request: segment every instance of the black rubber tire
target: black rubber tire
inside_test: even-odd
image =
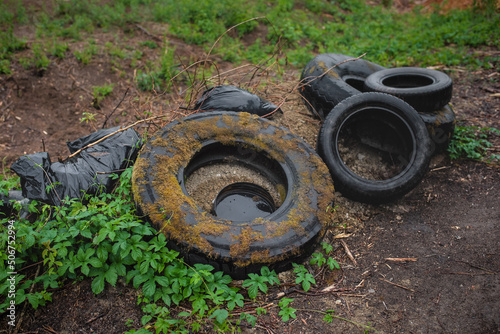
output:
[[[323,120],[328,114],[338,103],[346,98],[364,91],[364,82],[367,77],[378,71],[386,68],[376,64],[362,59],[352,60],[356,57],[332,53],[325,53],[317,56],[306,65],[301,75],[301,85],[299,91],[304,100],[307,108],[315,115]]]
[[[263,264],[279,272],[290,268],[293,262],[300,262],[312,253],[324,234],[326,225],[330,219],[328,207],[333,204],[334,190],[328,169],[314,150],[301,139],[284,128],[279,127],[270,121],[244,112],[211,111],[192,115],[171,123],[156,133],[143,148],[135,164],[132,179],[134,198],[138,207],[153,226],[167,236],[170,248],[179,251],[187,263],[203,263],[212,265],[216,271],[220,270],[236,279],[245,279],[249,273],[259,272]],[[266,217],[246,222],[237,222],[220,219],[201,209],[188,194],[184,183],[191,172],[205,165],[228,160],[256,169],[274,183],[283,185],[282,202],[278,209]]]
[[[440,71],[425,68],[413,67],[399,67],[382,70],[372,74],[365,79],[364,86],[366,91],[379,92],[393,95],[403,100],[409,104],[416,110],[421,113],[429,113],[443,108],[450,102],[452,95],[452,81],[450,77],[444,73]]]
[[[337,190],[344,196],[357,201],[375,204],[389,202],[402,197],[416,186],[423,178],[427,170],[431,155],[431,142],[426,128],[418,113],[407,103],[391,95],[370,92],[356,95],[346,99],[337,105],[327,117],[320,130],[317,142],[317,151],[329,168]],[[398,140],[390,139],[390,145],[398,145],[397,157],[394,161],[401,163],[404,168],[400,173],[386,180],[373,180],[362,177],[356,174],[347,167],[341,157],[338,145],[340,133],[353,123],[355,130],[363,126],[372,130],[383,129],[380,136],[385,136],[388,131],[392,132],[396,135]]]
[[[455,114],[450,104],[448,104],[439,110],[431,113],[419,113],[426,126],[433,145],[433,150],[434,154],[443,152],[447,149],[455,128],[456,118]]]

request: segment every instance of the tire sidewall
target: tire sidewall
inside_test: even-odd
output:
[[[346,98],[358,94],[362,91],[363,83],[366,78],[376,72],[386,68],[377,64],[361,59],[342,54],[326,53],[317,56],[306,65],[301,75],[301,82],[303,85],[300,90],[307,108],[323,120],[333,107]],[[347,80],[356,80],[360,82],[361,91],[348,83]]]
[[[370,203],[381,203],[391,201],[402,196],[418,184],[427,170],[430,158],[431,144],[427,131],[423,122],[416,111],[403,101],[390,95],[379,93],[363,93],[344,100],[335,107],[325,120],[321,128],[318,140],[318,152],[329,168],[337,189],[344,195],[352,199]],[[403,172],[388,180],[378,181],[362,178],[351,171],[341,159],[338,149],[338,136],[347,119],[360,112],[372,107],[386,108],[403,119],[412,133],[414,149],[411,160]]]
[[[449,76],[440,71],[425,68],[413,67],[398,67],[396,68],[391,68],[378,71],[370,75],[365,79],[364,86],[366,92],[379,92],[393,95],[400,98],[409,104],[420,113],[429,113],[441,109],[450,102],[452,93],[452,82]],[[431,83],[425,85],[409,87],[397,87],[385,85],[385,82],[392,81],[408,84],[411,80],[410,78],[422,78]]]

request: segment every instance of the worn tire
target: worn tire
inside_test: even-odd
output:
[[[320,129],[317,142],[317,151],[327,165],[337,188],[345,197],[358,201],[375,204],[389,202],[399,198],[411,190],[421,181],[427,170],[431,155],[431,142],[426,127],[417,112],[409,105],[396,97],[386,94],[369,92],[356,95],[346,99],[337,105],[327,117]],[[339,150],[339,140],[342,132],[352,127],[354,135],[364,131],[380,142],[379,146],[392,145],[395,156],[393,161],[400,163],[401,169],[400,173],[388,179],[382,180],[367,179],[356,174],[348,168],[342,159]]]
[[[138,207],[156,229],[164,233],[169,240],[169,247],[180,252],[186,262],[209,264],[236,279],[245,279],[249,273],[259,272],[263,265],[278,271],[290,269],[292,263],[301,261],[311,254],[324,233],[326,224],[330,218],[328,207],[332,205],[334,197],[333,184],[327,168],[314,150],[301,139],[268,120],[242,112],[212,111],[192,115],[171,123],[156,133],[143,148],[135,164],[132,179],[134,198]],[[185,183],[191,172],[204,165],[229,159],[256,169],[274,183],[282,186],[281,204],[277,210],[266,217],[244,222],[237,222],[220,219],[201,209],[188,194]]]
[[[330,53],[325,53],[317,56],[308,63],[301,74],[301,86],[299,90],[308,109],[319,118],[324,119],[332,109],[340,102],[346,98],[364,91],[364,82],[367,77],[386,68],[377,64],[361,59],[349,61],[355,57],[340,54]]]
[[[455,128],[456,118],[455,114],[450,104],[446,104],[442,109],[428,113],[419,113],[426,126],[433,145],[432,149],[435,154],[443,152],[447,149]]]
[[[365,79],[364,86],[366,91],[386,93],[396,96],[408,103],[416,110],[421,113],[429,113],[435,111],[440,110],[450,102],[452,94],[452,81],[450,77],[444,73],[440,71],[425,68],[413,67],[400,67],[396,68],[385,69],[372,74]]]

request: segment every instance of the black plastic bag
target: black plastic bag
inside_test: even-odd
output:
[[[195,105],[195,109],[203,110],[207,111],[214,110],[244,112],[255,114],[259,116],[264,116],[272,113],[276,111],[281,111],[276,105],[246,90],[230,85],[222,85],[206,90],[198,100]]]
[[[10,190],[5,193],[0,192],[0,219],[6,217],[11,216],[15,209],[15,203],[19,203],[20,207],[18,214],[19,217],[24,219],[29,216],[29,212],[28,208],[30,200],[22,196],[22,192],[18,190]]]
[[[101,142],[82,151],[74,157],[62,163],[58,162],[51,163],[48,152],[41,152],[20,157],[17,161],[12,164],[11,168],[20,178],[23,197],[44,202],[48,204],[59,206],[66,197],[73,198],[82,198],[86,194],[93,194],[112,191],[114,180],[109,176],[113,173],[118,173],[131,164],[136,158],[141,145],[141,140],[137,132],[131,128],[108,137]],[[74,153],[80,149],[120,129],[119,127],[96,131],[92,134],[67,143],[70,152]]]

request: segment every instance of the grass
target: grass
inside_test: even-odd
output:
[[[134,33],[129,27],[139,23],[154,21],[168,26],[168,33],[189,43],[199,45],[208,51],[217,39],[231,27],[239,25],[218,43],[214,51],[233,63],[250,60],[256,63],[273,54],[278,44],[288,64],[301,68],[317,53],[332,52],[357,56],[367,52],[366,58],[384,66],[428,66],[432,65],[481,67],[490,68],[499,62],[499,56],[479,57],[468,52],[470,47],[499,49],[500,17],[497,11],[491,11],[489,2],[476,2],[473,8],[461,11],[455,10],[443,15],[436,11],[430,12],[417,5],[411,12],[401,14],[383,6],[368,5],[362,0],[330,2],[323,0],[305,1],[281,0],[270,2],[262,0],[245,1],[241,0],[222,0],[189,1],[159,0],[155,1],[137,0],[118,0],[102,5],[97,1],[82,2],[74,0],[56,3],[54,8],[35,12],[23,7],[21,2],[12,0],[2,6],[2,47],[0,59],[11,61],[17,50],[23,49],[23,42],[12,35],[13,26],[30,21],[35,22],[39,40],[50,37],[60,39],[59,43],[69,43],[87,38],[95,31],[121,30],[129,34]],[[83,63],[88,63],[95,54],[93,50],[75,51],[75,56]],[[245,37],[258,29],[260,37],[252,42],[243,42]],[[123,52],[115,49],[116,56],[123,57]],[[2,67],[5,74],[8,65],[4,60]],[[157,42],[148,42],[145,46],[153,47]],[[242,24],[246,19],[259,18]]]

